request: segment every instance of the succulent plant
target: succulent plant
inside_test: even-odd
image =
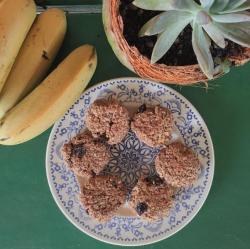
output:
[[[152,53],[151,62],[153,64],[160,60],[167,52],[176,40],[185,27],[190,24],[192,27],[192,46],[198,62],[201,69],[206,76],[211,80],[218,72],[218,68],[214,64],[220,64],[220,69],[224,70],[228,70],[227,64],[218,58],[215,61],[210,50],[212,41],[219,47],[224,49],[226,46],[226,40],[230,40],[244,47],[250,47],[250,12],[246,11],[250,9],[250,0],[200,0],[200,4],[193,0],[136,0],[132,3],[138,7],[143,9],[157,11],[162,11],[161,13],[150,20],[140,29],[139,36],[148,36],[157,35],[158,37]]]

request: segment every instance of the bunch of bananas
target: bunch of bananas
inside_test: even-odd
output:
[[[67,23],[65,14],[62,10],[56,9],[49,9],[42,13],[40,16],[36,17],[36,6],[33,0],[2,0],[0,3],[0,29],[1,33],[0,38],[0,144],[7,145],[13,145],[22,143],[31,139],[40,134],[47,129],[59,118],[64,114],[67,110],[79,97],[92,77],[95,71],[97,63],[97,58],[95,48],[89,45],[82,46],[73,51],[52,73],[45,78],[48,70],[60,48],[64,39],[67,27]]]

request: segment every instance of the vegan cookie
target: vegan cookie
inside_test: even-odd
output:
[[[174,188],[166,184],[166,182],[156,175],[155,177],[140,179],[135,187],[132,191],[130,200],[129,205],[136,211],[138,215],[149,220],[155,220],[164,216],[168,215],[169,211],[173,204],[174,198],[173,196],[175,191]]]
[[[67,164],[70,169],[74,171],[74,173],[80,176],[91,176],[100,173],[104,167],[109,161],[111,156],[109,151],[106,145],[100,141],[92,137],[91,132],[85,131],[87,132],[82,133],[71,139],[69,143],[64,144],[62,149],[62,153],[63,157]]]
[[[127,192],[122,182],[118,177],[114,176],[94,176],[96,177],[90,178],[89,182],[84,185],[81,192],[80,197],[80,201],[85,208],[87,213],[92,217],[101,222],[106,221],[112,218],[115,214],[119,207],[125,203],[126,199]]]
[[[154,147],[160,146],[165,144],[171,140],[171,134],[174,126],[173,117],[171,113],[168,109],[158,106],[147,108],[145,104],[140,107],[138,111],[135,115],[131,124],[131,128],[140,140],[149,146]]]
[[[127,134],[129,130],[129,115],[128,110],[117,101],[113,100],[108,101],[106,100],[97,100],[92,104],[87,113],[86,118],[86,125],[87,127],[95,138],[103,138],[110,144],[116,144],[122,141]]]
[[[156,158],[155,162],[155,166],[157,171],[159,175],[165,179],[168,183],[175,187],[187,187],[193,184],[197,180],[200,169],[200,163],[196,154],[189,148],[180,142],[176,142],[169,145],[165,148],[160,151]]]

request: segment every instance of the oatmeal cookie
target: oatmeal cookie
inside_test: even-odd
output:
[[[140,140],[149,146],[154,147],[163,145],[171,140],[171,135],[173,128],[174,123],[172,114],[169,110],[160,106],[153,107],[151,108],[147,108],[146,105],[142,105],[139,109],[137,115],[136,113],[131,124],[131,128],[135,133]]]
[[[100,137],[106,139],[109,144],[116,144],[122,141],[127,134],[129,130],[129,115],[128,110],[117,101],[115,100],[105,101],[107,100],[97,100],[92,104],[87,113],[86,118],[86,126],[91,132],[94,137],[98,138]]]
[[[80,196],[80,201],[85,208],[87,213],[92,217],[101,222],[106,221],[112,218],[120,206],[124,204],[126,200],[126,196],[127,192],[122,182],[118,177],[114,176],[95,176],[88,181],[82,188]]]
[[[87,132],[82,133],[71,139],[69,143],[64,144],[62,151],[62,155],[68,166],[75,173],[80,176],[90,176],[101,173],[100,172],[109,161],[111,156],[109,151],[106,145],[100,141],[92,137],[91,132],[85,131]]]
[[[175,187],[187,187],[193,184],[197,180],[200,169],[200,163],[196,154],[189,148],[179,142],[176,142],[169,145],[165,148],[160,151],[156,158],[155,162],[155,166],[157,171],[159,175],[165,179],[168,183]]]
[[[132,191],[130,200],[129,205],[136,211],[138,215],[146,219],[151,220],[155,220],[164,216],[168,215],[169,211],[173,204],[175,189],[169,185],[165,184],[167,183],[158,176],[152,177],[138,180],[138,183]]]

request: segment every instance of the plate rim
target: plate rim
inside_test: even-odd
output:
[[[156,243],[164,240],[176,234],[190,223],[200,211],[203,207],[205,202],[207,199],[214,181],[215,161],[215,155],[213,141],[209,130],[201,114],[191,102],[185,97],[183,95],[167,85],[152,80],[135,77],[119,77],[112,79],[102,81],[86,89],[81,95],[71,106],[63,115],[62,117],[55,122],[51,131],[49,137],[46,148],[45,165],[46,171],[46,175],[50,191],[52,196],[58,207],[63,214],[71,224],[72,224],[82,232],[91,237],[99,241],[109,244],[128,247],[131,246],[142,246]],[[49,169],[50,162],[49,156],[49,152],[53,137],[57,126],[60,121],[63,117],[76,103],[86,92],[98,87],[104,84],[107,84],[114,81],[133,81],[131,80],[137,81],[142,80],[151,83],[163,86],[174,93],[182,97],[185,102],[192,107],[192,109],[200,116],[200,120],[204,123],[204,127],[208,132],[208,139],[211,143],[211,159],[210,157],[211,165],[211,180],[209,185],[204,193],[204,197],[201,201],[199,207],[192,214],[189,219],[185,220],[180,227],[174,230],[170,231],[168,235],[164,234],[153,239],[142,241],[133,241],[129,242],[115,241],[110,239],[99,237],[96,235],[83,228],[70,217],[59,201],[55,192],[54,191],[52,180],[50,176]]]

